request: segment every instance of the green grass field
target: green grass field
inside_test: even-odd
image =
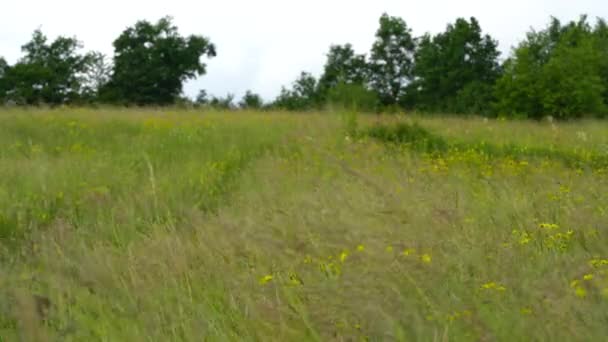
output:
[[[319,341],[390,340],[455,341],[604,340],[608,334],[608,121],[587,121],[559,123],[402,116],[360,116],[335,114],[219,113],[172,110],[6,110],[0,111],[0,341],[198,341],[202,340]]]

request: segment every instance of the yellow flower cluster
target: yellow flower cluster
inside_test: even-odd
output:
[[[482,284],[480,288],[483,290],[493,290],[497,291],[502,292],[506,291],[506,287],[498,283],[492,281],[484,284]]]

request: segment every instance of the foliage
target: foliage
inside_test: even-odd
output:
[[[8,85],[5,76],[9,69],[9,65],[8,64],[4,58],[0,56],[0,105],[4,102],[8,89]]]
[[[478,21],[473,17],[470,21],[460,18],[453,24],[448,25],[445,31],[432,37],[428,34],[424,35],[420,40],[416,53],[414,71],[415,81],[410,87],[415,106],[421,109],[454,113],[471,113],[480,114],[488,111],[492,98],[492,87],[499,74],[497,42],[488,35],[483,35]]]
[[[39,29],[33,33],[31,41],[21,47],[25,55],[15,65],[8,67],[4,62],[3,89],[4,96],[0,96],[17,103],[30,105],[45,104],[57,105],[77,101],[81,99],[86,91],[86,74],[96,58],[94,53],[82,54],[77,53],[83,46],[77,39],[60,36],[50,43],[47,38]]]
[[[380,26],[376,33],[376,39],[372,46],[369,63],[370,73],[370,80],[372,88],[377,92],[383,105],[398,104],[406,94],[406,87],[411,80],[414,66],[414,57],[416,46],[414,38],[412,36],[412,32],[403,19],[383,14],[379,21]]]
[[[209,98],[206,90],[202,89],[201,89],[197,95],[194,101],[195,105],[201,106],[205,106],[209,104],[210,99]]]
[[[317,80],[313,75],[307,72],[302,72],[292,85],[292,89],[282,88],[280,93],[272,105],[274,107],[289,110],[309,110],[318,107],[320,103],[319,93],[317,91]]]
[[[349,84],[366,85],[368,82],[368,66],[366,60],[365,55],[356,54],[353,49],[351,44],[342,45],[332,45],[328,54],[323,73],[320,78],[317,85],[320,97],[325,98],[333,88],[341,84]]]
[[[111,78],[112,72],[112,65],[107,61],[107,57],[103,54],[98,52],[91,52],[89,63],[86,71],[85,80],[83,85],[84,89],[83,96],[91,102],[104,102],[106,99],[101,98],[100,91],[107,85]]]
[[[132,27],[127,28],[113,43],[115,50],[112,77],[103,91],[107,97],[116,102],[141,105],[164,105],[171,104],[181,94],[183,82],[187,80],[206,73],[206,65],[200,61],[202,56],[212,57],[216,56],[215,46],[205,37],[194,35],[183,37],[179,35],[177,27],[173,25],[170,17],[164,17],[154,24],[147,21],[139,21]]]
[[[532,118],[540,118],[548,114],[561,119],[580,117],[586,114],[600,114],[606,111],[605,95],[607,84],[603,81],[601,73],[606,55],[598,42],[602,30],[600,21],[595,38],[593,32],[584,15],[577,21],[563,25],[555,17],[546,29],[538,32],[534,31],[528,33],[527,38],[514,50],[513,55],[505,64],[503,77],[498,81],[496,87],[497,107],[499,111],[524,114]]]
[[[601,18],[598,18],[593,34],[593,38],[594,50],[598,52],[599,66],[599,75],[601,79],[602,85],[604,89],[603,96],[604,105],[608,105],[608,25],[605,19]]]
[[[363,85],[359,83],[346,83],[340,82],[329,89],[327,97],[327,103],[335,109],[343,109],[352,111],[373,112],[377,110],[379,106],[379,102],[377,94],[375,92],[368,89]]]
[[[252,92],[251,90],[247,90],[241,101],[239,103],[239,107],[243,109],[258,109],[262,108],[263,104],[263,101],[260,95],[257,94]]]
[[[219,96],[221,97],[212,96],[210,100],[209,101],[209,106],[216,109],[226,110],[231,109],[235,106],[233,102],[235,97],[234,94],[229,93],[224,97]]]

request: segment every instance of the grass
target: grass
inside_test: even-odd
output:
[[[0,340],[36,341],[331,340],[602,340],[608,333],[608,171],[602,162],[608,153],[608,123],[599,121],[556,124],[430,117],[358,117],[327,114],[292,115],[279,113],[203,113],[169,110],[16,110],[0,113]]]

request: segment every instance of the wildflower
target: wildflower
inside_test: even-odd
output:
[[[305,264],[309,264],[312,263],[312,259],[311,257],[307,255],[304,259],[303,261]]]
[[[393,251],[393,247],[389,245],[389,246],[386,247],[385,250],[387,253],[392,253]]]
[[[538,228],[550,230],[558,229],[560,227],[556,224],[548,223],[540,223]]]
[[[482,289],[495,289],[497,286],[498,285],[494,282],[488,282],[490,283],[486,283],[481,286]]]
[[[401,253],[405,256],[407,256],[415,254],[417,252],[414,249],[410,248],[406,249]]]
[[[580,287],[577,287],[575,290],[575,295],[580,298],[585,298],[587,294],[587,292],[584,288]]]
[[[520,313],[523,315],[528,315],[532,314],[532,310],[528,307],[523,307],[525,308],[521,308]]]
[[[608,265],[608,259],[597,259],[597,258],[589,261],[589,264],[594,267],[599,267]]]
[[[357,251],[361,252],[365,250],[365,249],[364,245],[361,244],[357,246]]]
[[[344,251],[341,253],[339,258],[342,263],[344,263],[349,254],[348,255],[348,251]]]
[[[421,257],[421,261],[425,263],[431,263],[432,259],[430,255],[428,254],[423,254]]]
[[[303,281],[301,280],[297,274],[292,272],[292,273],[289,274],[289,281],[290,285],[294,286],[303,285]]]
[[[585,281],[589,281],[593,279],[594,275],[593,277],[593,274],[587,274],[583,276],[583,278]]]
[[[578,286],[580,283],[580,281],[576,279],[574,280],[570,283],[570,287],[573,288],[579,287]]]
[[[268,283],[273,280],[273,276],[271,275],[266,275],[259,279],[259,283],[260,285],[264,285]]]

